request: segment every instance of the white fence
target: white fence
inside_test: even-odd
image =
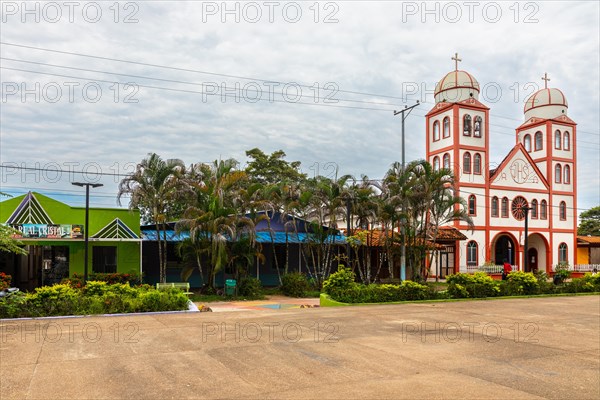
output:
[[[461,266],[460,269],[461,272],[473,273],[478,272],[485,272],[489,274],[498,274],[502,273],[503,269],[503,265],[484,265],[480,266]],[[576,264],[568,267],[569,271],[576,272],[580,272],[584,273],[587,272],[600,271],[600,264]],[[515,271],[520,270],[517,265],[512,265],[512,270]],[[551,270],[556,271],[556,266],[553,266]]]

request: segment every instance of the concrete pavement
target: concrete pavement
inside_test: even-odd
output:
[[[38,398],[117,399],[127,398],[142,399],[188,398],[285,399],[473,398],[500,399],[543,398],[596,399],[600,397],[600,296],[579,296],[521,299],[330,308],[290,308],[277,311],[266,310],[136,316],[72,318],[0,322],[0,399]]]

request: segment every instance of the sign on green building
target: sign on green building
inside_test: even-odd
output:
[[[13,276],[13,285],[22,289],[32,289],[38,286],[53,284],[76,273],[82,275],[84,270],[84,257],[85,207],[73,207],[38,193],[29,193],[0,202],[0,223],[6,224],[14,228],[18,233],[15,237],[23,242],[28,251],[28,255],[0,253],[0,272],[4,272]],[[89,246],[88,263],[91,272],[104,273],[119,272],[117,273],[141,273],[141,256],[140,219],[139,212],[125,209],[101,208],[89,208]]]

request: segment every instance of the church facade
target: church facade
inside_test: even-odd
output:
[[[506,260],[516,268],[527,272],[537,270],[551,272],[559,264],[575,265],[577,261],[577,200],[576,123],[567,116],[568,104],[565,96],[559,89],[547,87],[548,79],[544,77],[546,87],[530,96],[524,104],[524,122],[516,128],[513,147],[496,168],[490,168],[490,138],[489,107],[479,101],[480,85],[470,73],[458,69],[459,58],[455,56],[456,67],[439,81],[434,92],[435,106],[426,114],[426,159],[437,169],[444,167],[453,170],[457,193],[466,201],[468,212],[475,225],[472,231],[465,223],[454,222],[453,226],[461,231],[467,238],[453,248],[441,253],[432,266],[432,272],[444,276],[450,273],[472,271],[485,264],[502,265]],[[528,233],[525,239],[526,217],[528,226]]]

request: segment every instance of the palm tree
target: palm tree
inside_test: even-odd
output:
[[[136,166],[136,170],[120,181],[117,199],[119,206],[121,202],[121,198],[126,195],[130,196],[129,209],[139,208],[141,212],[147,214],[155,225],[158,243],[159,259],[159,279],[161,283],[166,282],[167,246],[166,229],[167,223],[174,215],[174,208],[178,201],[190,194],[182,177],[186,168],[181,160],[175,159],[164,160],[157,154],[151,153]],[[162,229],[164,236],[159,235]]]
[[[205,248],[210,260],[209,274],[210,280],[210,285],[214,287],[216,274],[229,264],[231,256],[228,246],[228,241],[235,241],[247,236],[252,246],[256,246],[254,224],[253,217],[239,214],[248,207],[254,207],[243,203],[244,194],[241,190],[247,179],[246,173],[237,169],[237,160],[215,160],[212,164],[198,164],[192,165],[188,173],[188,184],[194,188],[195,202],[185,211],[184,216],[175,226],[178,231],[188,230],[192,242],[199,242],[198,246]]]

